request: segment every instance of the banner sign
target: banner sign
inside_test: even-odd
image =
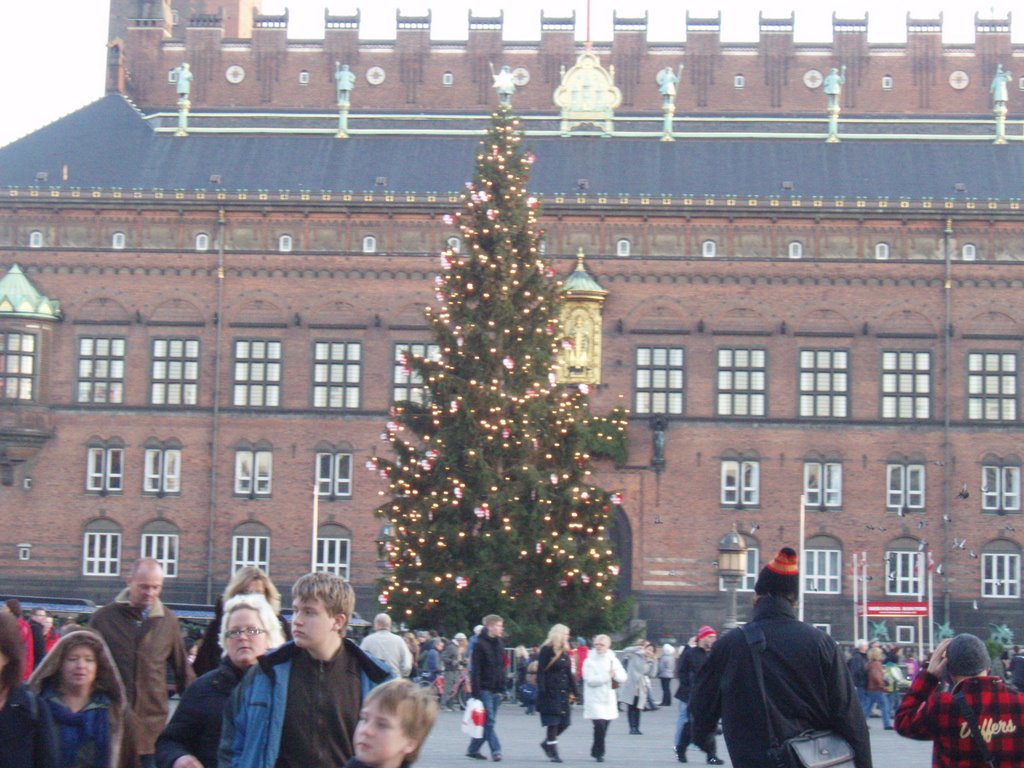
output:
[[[868,602],[866,614],[868,617],[887,618],[929,616],[928,603],[923,601],[914,601],[912,602]],[[863,615],[863,606],[860,606],[860,611]]]

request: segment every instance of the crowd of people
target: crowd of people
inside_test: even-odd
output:
[[[872,768],[868,720],[876,707],[884,728],[913,739],[933,741],[933,766],[1024,766],[1024,655],[1015,647],[996,671],[984,642],[966,633],[943,641],[921,664],[878,642],[858,641],[848,655],[825,633],[796,618],[799,571],[795,550],[784,548],[758,573],[752,620],[722,636],[705,624],[680,648],[637,640],[616,652],[608,635],[574,638],[568,625],[554,624],[541,646],[506,649],[504,617],[488,614],[471,633],[396,632],[389,615],[381,612],[360,644],[345,635],[355,611],[355,592],[343,578],[327,573],[308,573],[291,586],[291,621],[283,616],[280,592],[262,570],[244,567],[231,578],[195,651],[187,656],[179,618],[160,600],[164,575],[159,562],[145,558],[134,565],[124,590],[90,617],[85,628],[69,621],[58,631],[44,609],[33,608],[26,617],[18,600],[8,600],[0,614],[0,765],[4,768],[234,768],[409,768],[416,760],[440,710],[479,706],[484,720],[467,745],[467,759],[502,761],[497,717],[502,703],[512,698],[540,721],[542,754],[552,762],[563,762],[558,746],[578,707],[592,727],[590,757],[604,763],[610,723],[625,711],[629,735],[641,735],[642,712],[678,703],[673,747],[679,762],[689,762],[693,745],[709,765],[724,765],[716,750],[716,733],[722,733],[734,767],[788,766],[809,732],[848,757],[855,768]],[[168,718],[171,693],[181,694],[172,717]],[[1002,679],[1005,660],[1012,681]]]

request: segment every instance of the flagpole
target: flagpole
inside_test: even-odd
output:
[[[316,571],[317,562],[318,516],[318,506],[319,498],[317,482],[315,480],[313,488],[312,534],[311,559],[311,563],[310,572]]]
[[[868,577],[866,551],[861,556],[862,580],[862,602],[863,606],[862,617],[862,637],[866,639],[868,635]]]
[[[806,519],[805,494],[800,494],[799,513],[799,568],[805,572],[799,576],[798,585],[798,620],[804,621],[804,609],[805,577],[807,565],[805,561],[805,531]]]
[[[858,605],[859,591],[858,587],[859,577],[858,570],[859,566],[858,555],[855,551],[852,555],[852,579],[853,601],[852,644],[856,644],[858,629]]]

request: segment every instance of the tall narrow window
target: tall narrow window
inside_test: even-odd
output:
[[[742,508],[746,506],[753,506],[759,504],[759,462],[752,460],[726,460],[721,462],[721,505]]]
[[[362,243],[362,252],[366,254],[372,254],[377,252],[377,238],[372,235],[363,236]]]
[[[983,511],[1001,513],[1011,512],[1016,513],[1021,511],[1020,486],[1021,469],[1019,465],[1004,465],[1001,461],[988,458],[982,468],[982,483],[981,490]]]
[[[209,235],[206,233],[198,233],[195,237],[195,251],[204,252],[209,249],[210,243]]]
[[[962,246],[961,257],[962,261],[975,261],[977,252],[976,246],[973,244],[966,244]]]
[[[320,497],[335,499],[347,499],[352,497],[352,453],[348,451],[333,451],[331,452],[317,452],[316,457],[316,482],[317,492]]]
[[[804,465],[804,491],[805,505],[810,509],[834,510],[842,507],[842,464],[837,462],[828,462],[806,461]]]
[[[101,495],[122,493],[123,487],[124,459],[124,448],[120,446],[97,445],[87,448],[87,467],[86,490],[91,493],[97,493]]]
[[[30,231],[29,238],[29,248],[42,248],[44,243],[43,233],[38,230]]]
[[[122,232],[116,232],[112,234],[111,245],[112,249],[119,250],[124,249],[126,245],[126,235]]]
[[[146,447],[144,454],[144,493],[161,496],[168,494],[179,494],[181,489],[181,448]]]
[[[314,342],[313,389],[313,407],[320,408],[351,409],[359,408],[361,391],[361,344],[357,342],[325,342]]]
[[[888,260],[890,255],[890,247],[886,242],[875,244],[874,254],[876,260]]]
[[[271,494],[272,468],[272,452],[268,450],[246,450],[236,450],[235,459],[235,474],[234,493],[239,496],[247,496],[251,498],[268,498]]]
[[[886,467],[887,477],[887,487],[886,506],[891,510],[900,513],[907,511],[922,511],[925,507],[925,464],[913,464],[891,463]]]
[[[714,258],[717,254],[717,243],[713,240],[705,240],[702,244],[702,256],[705,258]]]
[[[616,255],[619,257],[629,257],[631,254],[631,244],[630,240],[624,238],[618,240],[616,244]]]
[[[803,245],[799,242],[795,241],[788,244],[788,255],[790,259],[800,259],[803,255]]]
[[[762,349],[718,349],[717,398],[717,411],[719,416],[766,416],[766,351]]]
[[[78,341],[78,368],[77,403],[107,403],[118,404],[123,402],[124,391],[126,342],[124,338],[90,337],[80,337]]]
[[[36,335],[29,333],[0,331],[0,400],[10,400],[31,401],[35,399],[36,349]]]
[[[293,248],[293,239],[291,235],[285,234],[279,235],[278,244],[278,248],[279,252],[291,252]]]
[[[275,407],[280,405],[280,395],[282,364],[282,342],[274,340],[242,339],[235,341],[233,405],[238,406],[263,407]]]

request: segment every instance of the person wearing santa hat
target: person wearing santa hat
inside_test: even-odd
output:
[[[744,629],[733,629],[717,641],[699,673],[690,700],[691,739],[699,745],[713,734],[720,717],[731,762],[735,768],[762,768],[774,764],[780,743],[809,731],[831,730],[851,744],[856,768],[873,768],[868,728],[839,646],[825,632],[797,619],[795,610],[799,591],[798,553],[786,546],[761,570],[755,585],[755,598],[750,625],[763,631],[763,644],[751,645]],[[753,653],[760,653],[765,695],[761,697]]]
[[[686,749],[691,742],[691,731],[689,707],[690,698],[697,675],[707,660],[712,646],[717,638],[717,632],[710,625],[703,625],[697,632],[695,645],[686,649],[680,658],[677,671],[679,682],[675,697],[679,702],[679,713],[676,732],[676,750],[678,762],[687,763]],[[693,742],[706,752],[708,765],[721,765],[725,762],[717,757],[714,733],[707,739],[701,743]]]

